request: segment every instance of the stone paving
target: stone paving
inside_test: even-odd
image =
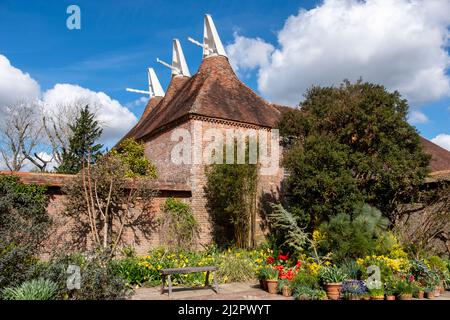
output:
[[[279,294],[270,294],[267,292],[260,289],[259,284],[253,283],[232,283],[230,284],[223,284],[219,286],[219,293],[215,293],[214,289],[201,287],[194,288],[190,287],[173,287],[173,289],[171,297],[168,296],[168,289],[165,290],[164,294],[161,294],[160,287],[141,288],[137,289],[131,299],[134,300],[293,300],[293,297],[284,297]],[[450,291],[447,291],[439,297],[434,298],[434,300],[450,300]]]
[[[160,287],[141,288],[137,289],[131,299],[134,300],[294,300],[290,297],[284,297],[278,294],[270,294],[267,292],[260,289],[259,284],[251,283],[231,283],[229,284],[223,284],[219,285],[219,293],[216,293],[212,288],[196,287],[198,288],[186,287],[173,287],[171,296],[169,299],[167,287],[163,295],[161,294]]]

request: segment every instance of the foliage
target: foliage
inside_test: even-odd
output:
[[[160,218],[160,224],[161,226],[160,231],[162,240],[164,244],[173,249],[189,249],[194,245],[199,234],[199,226],[197,222],[190,206],[180,200],[172,198],[168,198],[162,206],[162,214]]]
[[[293,214],[288,211],[280,204],[272,204],[272,211],[269,215],[270,222],[273,229],[277,230],[283,237],[283,241],[282,246],[285,246],[290,249],[296,251],[301,251],[304,249],[305,245],[309,243],[308,235],[305,230],[299,227],[299,222]]]
[[[344,273],[348,275],[349,279],[351,279],[356,280],[361,278],[362,272],[361,267],[357,264],[356,260],[350,259],[345,259],[339,266],[339,267]]]
[[[103,145],[95,142],[101,137],[103,129],[100,128],[98,121],[95,120],[95,115],[90,110],[87,104],[80,112],[74,124],[69,125],[72,135],[69,139],[69,145],[67,149],[63,148],[61,155],[62,159],[62,162],[56,170],[60,173],[73,174],[77,174],[84,166],[86,162],[93,164],[101,157]]]
[[[51,300],[55,295],[57,291],[57,285],[53,282],[42,278],[24,282],[20,286],[16,287],[11,287],[3,289],[2,295],[3,299],[8,300]]]
[[[368,205],[365,205],[360,208],[355,209],[352,215],[345,213],[338,213],[337,215],[330,217],[330,220],[321,224],[319,230],[324,234],[324,238],[319,247],[326,252],[332,251],[334,261],[341,261],[346,258],[354,259],[372,253],[378,241],[383,235],[389,223],[387,219],[383,217],[380,211]]]
[[[308,287],[312,289],[318,289],[320,288],[319,283],[319,279],[317,275],[314,275],[308,272],[304,269],[299,271],[293,280],[293,287],[297,287],[304,286]]]
[[[51,223],[51,219],[46,211],[48,199],[45,186],[29,185],[22,184],[17,176],[0,175],[0,289],[7,286],[13,287],[17,286],[22,282],[28,279],[29,275],[29,270],[35,262],[34,256],[38,251],[42,243],[46,238],[48,233],[48,229]]]
[[[314,289],[307,286],[295,286],[293,290],[293,295],[295,299],[300,300],[323,300],[327,298],[326,293],[324,290],[320,289]]]
[[[409,294],[413,294],[414,290],[414,279],[413,275],[408,277],[402,277],[397,280],[395,288],[395,293],[396,295]]]
[[[145,147],[143,142],[138,142],[132,138],[127,138],[121,142],[118,148],[111,151],[111,154],[118,156],[127,167],[125,174],[126,177],[133,178],[143,176],[156,178],[157,175],[156,168],[145,156]]]
[[[232,164],[214,164],[206,168],[207,183],[204,189],[208,203],[207,203],[213,222],[215,242],[220,245],[234,245],[241,248],[255,247],[256,207],[256,196],[258,181],[258,165],[248,163],[248,152],[245,153],[247,157],[245,164],[238,164],[236,160],[237,155],[236,148],[235,149],[235,162]],[[226,157],[226,151],[223,156]]]
[[[323,266],[323,267],[319,269],[319,277],[320,281],[324,284],[331,283],[340,283],[348,279],[348,275],[344,273],[341,269],[336,266]]]
[[[232,282],[246,282],[255,279],[255,272],[253,262],[249,260],[251,258],[243,256],[242,257],[234,255],[230,255],[227,259],[220,259],[219,266],[218,264],[219,269],[217,273],[218,278],[225,283]],[[270,277],[270,274],[266,276]]]
[[[370,289],[369,292],[370,296],[373,297],[384,297],[385,292],[383,287],[375,289]]]
[[[53,257],[47,262],[43,262],[35,272],[36,276],[43,277],[52,281],[57,284],[57,289],[56,299],[87,300],[114,300],[126,298],[130,292],[126,283],[120,275],[118,275],[109,262],[109,253],[101,249],[92,252],[67,254],[59,254]],[[72,290],[67,289],[67,269],[69,265],[75,265],[80,267],[81,279],[81,288]]]
[[[299,108],[284,114],[278,126],[282,135],[290,140],[283,163],[289,173],[288,184],[290,206],[305,224],[317,225],[337,213],[351,213],[356,203],[363,202],[376,206],[393,222],[399,216],[398,204],[414,201],[427,174],[430,157],[423,152],[417,130],[407,123],[408,105],[398,92],[390,93],[382,86],[359,81],[353,84],[346,81],[339,87],[314,87],[309,89]]]
[[[137,232],[147,236],[156,229],[156,219],[151,205],[155,194],[153,176],[130,179],[125,176],[130,169],[123,156],[111,153],[101,158],[93,166],[88,162],[83,170],[66,184],[62,190],[68,195],[65,202],[66,214],[74,218],[75,222],[72,231],[75,240],[73,244],[76,249],[86,248],[89,239],[96,245],[111,249],[111,256],[120,243],[125,229],[131,230],[137,240]]]

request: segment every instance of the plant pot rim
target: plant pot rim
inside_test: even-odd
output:
[[[342,282],[333,282],[329,283],[324,284],[326,285],[335,286],[342,285]]]
[[[268,282],[278,282],[278,280],[268,279],[265,280]]]

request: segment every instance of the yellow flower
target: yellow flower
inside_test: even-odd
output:
[[[316,242],[320,241],[323,237],[321,233],[319,232],[321,231],[315,230],[314,229],[312,237],[314,242]]]

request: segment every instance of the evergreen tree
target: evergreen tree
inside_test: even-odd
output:
[[[357,203],[367,203],[377,208],[392,221],[396,220],[400,213],[398,209],[399,204],[411,203],[415,201],[428,170],[430,157],[423,152],[418,131],[406,121],[408,110],[408,105],[398,92],[390,93],[382,86],[360,81],[352,84],[346,80],[340,87],[312,87],[307,93],[299,108],[286,113],[279,124],[280,133],[287,141],[283,163],[288,172],[287,187],[289,210],[301,221],[301,225],[316,226],[337,213],[351,213]]]
[[[85,106],[85,108],[81,110],[79,115],[76,119],[74,124],[69,126],[72,132],[72,136],[69,140],[69,148],[62,151],[62,163],[57,169],[58,173],[76,174],[83,168],[83,162],[89,161],[94,164],[102,154],[103,145],[95,142],[99,139],[103,131],[96,120],[94,119],[95,115],[89,111],[89,106]]]

